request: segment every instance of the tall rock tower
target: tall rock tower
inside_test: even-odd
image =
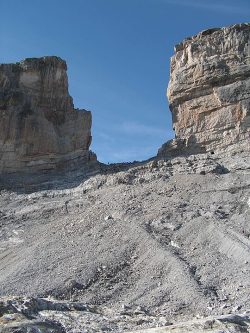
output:
[[[176,133],[176,140],[166,144],[160,149],[159,154],[167,154],[173,147],[193,151],[214,151],[231,147],[235,145],[245,147],[250,145],[250,24],[238,24],[226,28],[205,30],[197,35],[186,39],[175,47],[175,54],[171,59],[171,74],[167,94],[172,114],[173,126]]]
[[[45,57],[41,58],[30,58],[15,64],[0,64],[0,174],[58,169],[77,165],[80,167],[96,159],[95,154],[88,150],[91,142],[91,112],[84,110],[74,109],[73,101],[68,92],[67,67],[65,61],[57,57]]]

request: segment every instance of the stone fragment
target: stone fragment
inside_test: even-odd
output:
[[[111,215],[106,215],[108,216],[105,216],[104,220],[107,221],[113,219]]]

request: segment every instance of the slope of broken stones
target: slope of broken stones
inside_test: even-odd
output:
[[[184,321],[199,317],[244,313],[250,308],[249,297],[250,230],[248,220],[250,205],[250,155],[248,150],[230,155],[203,154],[167,159],[154,160],[142,163],[101,166],[98,173],[90,175],[70,174],[66,177],[41,184],[28,194],[25,187],[17,190],[1,189],[1,207],[0,292],[3,297],[10,295],[55,299],[55,302],[71,301],[75,304],[86,304],[92,311],[63,311],[47,310],[42,318],[56,323],[68,332],[73,328],[86,328],[88,332],[120,331],[160,326],[179,321]]]

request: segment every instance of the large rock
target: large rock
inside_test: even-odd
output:
[[[244,146],[249,145],[250,131],[250,24],[238,24],[226,28],[206,30],[193,37],[186,39],[175,47],[175,54],[171,59],[171,74],[167,93],[172,113],[173,125],[176,135],[176,139],[162,148],[161,153],[170,149],[187,147],[192,151],[211,151],[223,148],[232,147],[235,143]]]
[[[6,173],[55,169],[85,164],[96,159],[95,155],[89,151],[91,140],[91,112],[84,110],[74,109],[73,101],[68,91],[67,67],[65,61],[57,57],[45,57],[41,58],[29,58],[15,64],[0,64],[0,173]]]
[[[159,327],[140,330],[136,330],[126,333],[182,333],[186,332],[193,333],[202,333],[200,332],[207,333],[233,333],[242,332],[249,333],[250,329],[249,316],[247,315],[225,315],[223,316],[211,317],[199,319],[199,320],[195,319],[191,319],[190,321],[167,326],[163,327]]]

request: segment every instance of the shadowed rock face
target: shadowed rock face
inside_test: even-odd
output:
[[[41,58],[29,58],[15,64],[0,64],[0,173],[6,173],[24,171],[33,171],[69,167],[76,164],[83,164],[96,159],[95,155],[89,151],[91,140],[91,112],[84,110],[74,109],[73,101],[68,91],[67,67],[65,61],[57,57],[45,57]]]
[[[201,151],[209,151],[228,147],[236,143],[245,146],[249,144],[250,132],[250,24],[238,24],[227,28],[206,30],[193,37],[187,39],[175,47],[175,54],[171,59],[171,74],[167,94],[172,112],[173,124],[179,146],[183,143],[192,150],[196,147]]]

